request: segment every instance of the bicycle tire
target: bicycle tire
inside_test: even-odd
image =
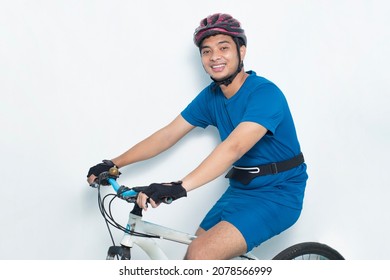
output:
[[[107,255],[106,260],[130,260],[131,258],[130,248],[129,247],[121,246],[110,246]]]
[[[272,260],[345,260],[343,256],[337,251],[329,246],[328,245],[316,242],[304,242],[289,247],[278,254]]]

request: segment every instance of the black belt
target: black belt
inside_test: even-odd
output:
[[[245,185],[250,183],[250,181],[256,177],[261,176],[275,174],[289,170],[298,166],[304,163],[304,158],[302,152],[300,154],[288,160],[274,163],[251,167],[238,167],[234,166],[230,170],[226,175],[225,178],[233,179],[239,181]]]

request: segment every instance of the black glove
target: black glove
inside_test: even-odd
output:
[[[97,178],[101,173],[106,172],[108,172],[112,167],[116,167],[114,163],[110,160],[103,160],[102,163],[100,163],[90,168],[88,173],[87,176],[88,177],[92,176],[90,175],[95,175]],[[103,179],[100,183],[103,185],[108,185],[107,176],[104,178]],[[119,171],[119,175],[121,174]]]
[[[136,187],[132,189],[136,191],[145,193],[148,197],[152,199],[157,203],[166,202],[164,203],[169,203],[173,201],[182,197],[187,197],[187,192],[182,185],[182,181],[177,181],[179,182],[163,183],[164,184],[158,183],[154,183],[146,187]]]

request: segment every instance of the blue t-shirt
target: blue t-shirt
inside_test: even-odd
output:
[[[239,123],[247,121],[258,123],[268,130],[265,136],[233,165],[245,167],[261,165],[286,160],[292,158],[300,153],[300,147],[291,113],[286,98],[280,89],[272,82],[262,77],[256,75],[255,71],[248,71],[249,75],[240,89],[235,95],[228,99],[223,94],[219,86],[213,91],[214,83],[212,83],[199,93],[195,99],[183,110],[181,114],[186,121],[195,126],[205,128],[210,125],[215,126],[218,130],[222,141],[226,139]],[[262,178],[258,177],[257,182],[265,185],[270,178]],[[278,175],[272,179],[277,179]]]

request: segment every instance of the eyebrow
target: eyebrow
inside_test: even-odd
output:
[[[216,44],[219,45],[227,43],[230,44],[232,43],[226,40],[222,41],[220,41]],[[212,48],[210,46],[206,45],[205,45],[201,47],[201,49],[208,48]]]

